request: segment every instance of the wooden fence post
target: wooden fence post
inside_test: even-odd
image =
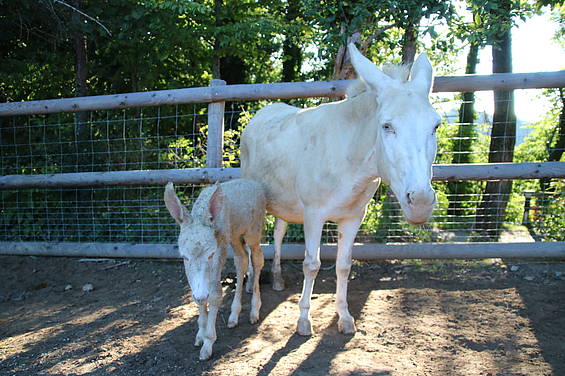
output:
[[[224,122],[224,116],[225,102],[221,101],[222,102],[211,102],[208,106],[208,133],[207,146],[206,167],[211,168],[221,168],[223,164],[223,144]],[[210,83],[210,87],[226,85],[225,80],[212,79]]]

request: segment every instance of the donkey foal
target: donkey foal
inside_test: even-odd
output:
[[[247,272],[250,253],[253,273],[252,301],[249,320],[253,324],[258,322],[261,303],[259,284],[259,277],[265,261],[260,246],[266,204],[265,194],[261,184],[245,179],[238,179],[220,184],[216,184],[203,190],[194,204],[191,213],[180,201],[171,182],[166,185],[164,197],[165,203],[171,215],[180,224],[180,233],[178,241],[180,254],[183,258],[187,278],[192,291],[192,295],[199,308],[198,329],[195,345],[202,346],[200,353],[200,360],[209,359],[216,336],[215,322],[222,297],[222,293],[220,281],[222,268],[226,259],[228,242],[232,245],[237,276],[236,288],[228,323],[229,329],[237,326],[240,311],[244,277]]]

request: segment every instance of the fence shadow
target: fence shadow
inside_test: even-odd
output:
[[[517,285],[517,291],[521,298],[525,307],[524,311],[524,315],[529,318],[531,328],[541,351],[539,354],[535,352],[531,349],[527,349],[531,356],[540,357],[546,360],[551,366],[554,375],[565,375],[565,343],[562,338],[565,334],[565,302],[563,298],[565,297],[565,282],[562,280],[559,282],[550,279],[548,284],[542,280],[539,284],[533,283],[527,284],[525,283]],[[544,277],[551,278],[551,274]],[[543,279],[543,277],[538,277],[538,280]],[[561,267],[562,273],[565,267]]]

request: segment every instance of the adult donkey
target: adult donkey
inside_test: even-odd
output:
[[[432,107],[428,99],[433,77],[432,66],[424,53],[419,56],[410,69],[401,66],[385,73],[360,53],[351,43],[348,47],[353,65],[360,79],[349,90],[347,99],[306,109],[301,109],[280,103],[271,104],[257,112],[242,134],[241,147],[242,176],[263,183],[267,194],[267,210],[279,219],[276,228],[275,240],[274,287],[281,288],[280,267],[278,263],[286,222],[303,223],[306,249],[303,266],[304,278],[297,332],[302,335],[312,335],[312,329],[309,310],[314,280],[320,268],[319,248],[323,225],[327,221],[335,221],[338,227],[336,309],[339,316],[338,328],[341,333],[354,333],[356,329],[347,304],[347,287],[351,264],[351,251],[357,231],[364,217],[367,205],[381,181],[389,184],[399,201],[406,220],[413,224],[423,224],[430,218],[436,199],[431,185],[431,166],[436,154],[436,129],[441,123],[441,118]]]

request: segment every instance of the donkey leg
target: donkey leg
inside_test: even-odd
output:
[[[264,263],[264,257],[258,241],[251,245],[251,253],[254,277],[253,282],[253,291],[251,307],[250,312],[250,323],[253,324],[257,323],[259,320],[261,304],[260,288],[260,284],[259,282],[261,273]]]
[[[213,284],[215,285],[210,289],[209,306],[208,319],[206,323],[206,331],[204,336],[199,358],[201,360],[206,360],[210,358],[212,354],[212,349],[215,342],[217,338],[216,331],[216,320],[222,298],[222,292],[220,283],[218,277],[217,281],[219,282]]]
[[[316,217],[312,218],[305,215],[304,222],[305,244],[306,245],[305,258],[303,265],[304,280],[301,298],[299,302],[300,314],[297,326],[297,333],[301,335],[308,336],[312,334],[311,318],[309,313],[310,309],[310,304],[314,281],[321,265],[320,256],[320,241],[324,220]]]
[[[336,310],[339,316],[338,325],[338,329],[341,333],[348,334],[353,334],[356,330],[354,320],[348,310],[347,295],[348,279],[350,272],[352,261],[352,247],[354,243],[355,237],[363,217],[342,221],[338,223],[338,248],[336,264],[337,285],[336,286]]]
[[[202,305],[197,303],[199,311],[199,315],[197,321],[198,325],[198,329],[195,340],[195,346],[202,346],[203,342],[206,332],[206,324],[208,320],[208,303],[204,302]],[[188,279],[188,264],[186,259],[183,259],[184,269]]]
[[[246,252],[243,249],[239,240],[232,241],[232,246],[234,253],[234,262],[236,269],[236,287],[231,307],[230,315],[227,323],[228,328],[235,328],[238,324],[238,318],[242,308],[243,282],[247,269],[247,264],[248,260]]]
[[[206,332],[206,324],[208,320],[208,314],[207,303],[203,303],[205,304],[198,304],[199,312],[198,321],[197,319],[198,325],[198,331],[195,340],[195,346],[201,346],[203,343]]]
[[[283,239],[285,235],[287,227],[287,222],[279,218],[276,218],[274,228],[274,255],[272,263],[271,271],[272,279],[273,279],[272,286],[273,290],[278,291],[282,291],[285,287],[284,280],[282,277],[281,266],[280,262],[281,258],[281,251]]]
[[[246,271],[247,279],[245,289],[247,293],[251,294],[253,291],[254,269],[252,264],[251,251],[247,245],[245,245],[246,258],[247,266],[247,273]]]

